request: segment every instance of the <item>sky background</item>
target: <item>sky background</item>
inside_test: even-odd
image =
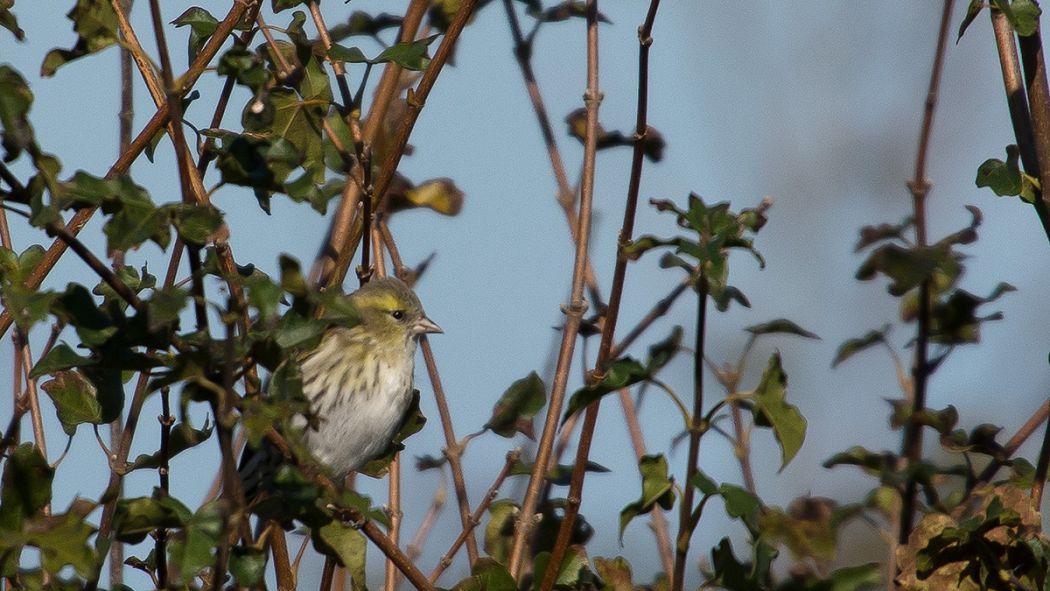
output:
[[[864,255],[852,251],[861,226],[902,220],[912,209],[905,183],[911,177],[941,8],[939,3],[750,2],[664,2],[657,19],[651,56],[649,121],[668,141],[663,162],[645,165],[637,232],[674,234],[673,219],[643,204],[651,197],[683,202],[694,191],[710,202],[728,200],[736,211],[769,196],[776,202],[755,244],[768,261],[764,271],[746,254],[732,258],[731,282],[747,294],[753,306],[709,315],[707,339],[712,361],[735,360],[751,325],[784,316],[821,336],[820,342],[773,336],[756,345],[742,388],[753,388],[770,354],[780,350],[790,379],[788,397],[810,421],[805,445],[792,464],[778,474],[780,452],[768,430],[754,433],[755,474],[763,501],[782,506],[805,493],[858,502],[876,482],[850,469],[825,470],[820,463],[852,445],[897,450],[900,436],[888,427],[888,399],[900,397],[894,369],[884,351],[872,350],[833,370],[829,365],[841,342],[897,320],[897,305],[882,281],[858,282],[853,276]],[[493,2],[464,30],[453,66],[443,71],[412,134],[413,153],[399,169],[415,182],[448,175],[467,194],[463,212],[451,219],[420,210],[397,215],[390,225],[406,262],[415,265],[433,252],[437,256],[417,289],[428,313],[446,332],[431,339],[459,437],[483,426],[496,399],[510,383],[536,369],[549,385],[571,275],[572,247],[545,151],[514,55],[503,3]],[[948,51],[928,164],[930,235],[935,239],[968,224],[971,203],[986,214],[978,243],[969,246],[962,287],[982,296],[1003,280],[1019,288],[988,309],[1004,311],[1005,320],[985,325],[981,345],[955,351],[930,383],[929,406],[957,405],[963,429],[987,422],[1004,426],[1004,442],[1042,402],[1047,391],[1048,246],[1032,208],[973,185],[977,167],[987,158],[1000,158],[1013,140],[988,15],[984,12]],[[53,78],[39,79],[39,66],[47,49],[74,43],[65,3],[21,1],[13,8],[29,38],[22,44],[0,31],[0,62],[19,68],[37,94],[31,115],[41,146],[61,158],[64,177],[82,169],[101,177],[117,157],[118,61],[115,47],[65,67]],[[619,508],[639,497],[640,486],[620,407],[612,398],[602,408],[591,458],[612,471],[587,477],[582,511],[598,532],[588,548],[591,556],[623,555],[631,559],[638,581],[648,581],[660,565],[644,519],[628,527],[622,548],[616,538]],[[249,191],[227,186],[212,197],[227,216],[235,258],[274,275],[281,252],[311,262],[329,222],[308,207],[275,197],[270,217],[261,212]],[[582,148],[564,132],[563,116],[581,106],[585,82],[584,20],[544,25],[535,42],[533,64],[571,179],[581,170]],[[612,22],[601,27],[601,121],[606,129],[632,129],[635,109],[638,30],[647,2],[604,2],[600,8]],[[599,152],[591,254],[603,293],[608,294],[631,157],[628,148]],[[105,457],[87,428],[80,428],[55,480],[55,507],[61,511],[75,495],[96,498],[104,486]],[[654,255],[629,267],[620,329],[631,328],[680,278],[677,271],[659,269]],[[529,443],[486,434],[469,444],[464,460],[472,506],[480,500],[511,448]],[[666,398],[649,395],[640,414],[649,450],[668,452],[673,474],[684,477],[685,446],[669,447],[679,428],[678,414]],[[197,504],[212,478],[218,454],[212,441],[172,461],[172,494]],[[179,201],[173,151],[165,141],[154,164],[141,157],[130,173],[158,202]],[[407,471],[403,536],[411,538],[443,477]],[[444,442],[422,361],[416,375],[429,425],[408,442],[407,457],[439,454]],[[742,482],[730,446],[713,432],[702,441],[701,466],[718,481]],[[711,504],[693,541],[699,559],[725,534],[741,540],[743,528],[724,519],[720,504]],[[691,343],[695,306],[683,299],[637,343],[636,357],[680,324]],[[460,529],[450,489],[449,502],[419,562],[428,573]],[[330,27],[356,11],[403,13],[404,2],[324,2]],[[97,282],[81,263],[68,255],[49,276],[46,287]],[[202,95],[186,118],[204,128],[221,80],[207,72],[198,85]],[[149,400],[131,456],[155,451],[158,400]],[[688,392],[692,361],[684,354],[664,370],[663,379],[682,392]],[[128,255],[128,263],[162,273],[167,256],[151,245]],[[882,560],[882,553],[860,543],[842,544],[842,563]],[[65,439],[45,398],[49,457],[59,456]],[[47,238],[13,218],[12,235],[18,250]],[[136,132],[154,111],[144,88],[136,78]],[[142,471],[128,478],[129,494],[149,494],[157,475]],[[167,31],[177,66],[184,70],[186,29]],[[137,2],[132,17],[150,51],[147,3]],[[248,93],[238,92],[223,127],[235,130]],[[308,587],[319,574],[320,559],[308,555],[300,579]],[[81,234],[90,247],[104,249],[98,219]],[[386,499],[384,482],[358,479],[377,504]],[[0,351],[0,383],[11,383],[12,351]],[[914,328],[900,325],[891,335],[902,355]],[[449,586],[467,573],[460,561],[441,582]],[[166,22],[191,4],[165,1]],[[502,496],[522,494],[524,477],[506,484]],[[202,6],[221,18],[229,2],[207,1]],[[858,541],[872,540],[872,531],[860,526],[847,530]],[[574,366],[569,392],[581,385],[582,365]],[[966,5],[958,2],[951,27],[956,30]],[[281,26],[291,19],[287,11],[267,20]],[[720,393],[715,380],[707,380],[710,401]],[[0,417],[11,412],[10,397],[2,398]],[[368,55],[378,51],[370,41],[359,41]],[[211,187],[219,178],[211,169],[204,185]],[[1034,460],[1034,445],[1021,450]],[[39,351],[44,333],[33,336]]]

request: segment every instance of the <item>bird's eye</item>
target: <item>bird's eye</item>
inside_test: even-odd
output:
[[[394,319],[398,320],[402,320],[405,316],[405,312],[402,310],[393,310],[391,313]]]

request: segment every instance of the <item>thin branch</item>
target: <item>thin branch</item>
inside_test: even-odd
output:
[[[524,553],[538,503],[540,490],[544,482],[559,422],[580,324],[587,307],[583,294],[592,216],[598,120],[598,108],[602,99],[598,84],[598,21],[597,0],[587,0],[587,86],[584,97],[587,115],[585,148],[572,283],[569,304],[563,308],[566,318],[562,331],[562,338],[543,430],[513,539],[508,568],[512,577],[518,580],[524,563]],[[561,560],[553,552],[550,565],[542,590],[547,591],[552,587],[551,569],[556,573]],[[566,512],[578,509],[579,499],[569,496]]]
[[[174,418],[170,412],[169,389],[166,387],[161,389],[162,414],[157,418],[160,425],[160,467],[158,468],[159,486],[166,496],[169,492],[169,476],[170,472],[169,459],[169,447],[171,428],[174,422]],[[162,527],[154,531],[157,586],[162,589],[167,588],[168,578],[166,545],[167,541],[167,530]]]
[[[448,460],[462,525],[464,531],[472,529],[470,522],[470,508],[461,460],[463,450],[456,437],[446,395],[429,340],[424,334],[420,339],[420,346],[437,405],[445,440],[444,454]],[[381,217],[376,224],[384,244],[399,277],[404,277],[407,271],[400,256],[399,251],[386,223]],[[471,535],[466,541],[469,563],[473,564],[478,558],[477,540]]]
[[[401,467],[400,454],[395,454],[394,458],[390,465],[388,476],[388,508],[390,523],[387,535],[394,546],[399,545],[401,524],[403,513],[401,509]],[[385,573],[385,591],[395,591],[398,578],[398,572],[392,560],[387,559]]]
[[[596,366],[589,381],[593,383],[599,380],[605,364],[611,359],[613,340],[619,314],[628,260],[623,250],[632,240],[644,158],[644,141],[648,132],[648,99],[649,51],[653,40],[651,35],[660,0],[652,0],[644,22],[639,28],[638,94],[636,112],[636,122],[631,171],[618,243],[610,299],[605,315]],[[582,496],[587,464],[600,404],[600,398],[586,408],[564,514],[541,588],[546,591],[553,588],[564,555],[568,547]],[[598,44],[597,1],[588,2],[588,96],[593,99],[587,103],[587,149],[592,149],[596,139],[598,102]],[[588,163],[585,151],[585,172],[581,188],[585,196],[593,190],[593,152]]]
[[[562,209],[569,227],[571,237],[575,243],[578,224],[577,215],[573,208],[575,201],[575,191],[570,185],[545,104],[543,100],[531,61],[534,37],[526,38],[523,33],[511,0],[503,0],[515,45],[514,54],[521,70],[530,101],[534,109],[558,188],[557,201]],[[585,270],[585,280],[593,302],[597,308],[601,308],[603,302],[592,265],[588,258]]]
[[[921,248],[927,246],[926,198],[931,185],[926,176],[926,163],[933,122],[951,19],[953,0],[944,0],[936,51],[926,99],[914,174],[908,185],[913,197],[914,219],[917,245]],[[927,277],[919,286],[919,306],[917,314],[917,332],[913,372],[914,395],[912,401],[913,417],[925,408],[927,385],[931,370],[928,355],[928,347],[930,338],[931,282]],[[917,483],[914,477],[909,477],[905,485],[901,508],[901,518],[898,542],[905,544],[911,532],[916,505]],[[922,442],[923,426],[917,422],[910,421],[905,427],[902,454],[910,465],[916,465],[921,459],[923,446]]]
[[[479,524],[484,513],[496,498],[503,483],[509,475],[512,468],[520,459],[520,450],[513,450],[507,453],[505,464],[477,508],[471,516],[469,527],[463,529],[448,551],[443,555],[438,564],[431,573],[428,579],[432,585],[437,582],[441,575],[452,563],[453,558],[465,541],[473,538],[473,529]]]

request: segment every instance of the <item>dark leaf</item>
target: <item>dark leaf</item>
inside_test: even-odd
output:
[[[0,530],[11,532],[21,531],[26,520],[36,515],[51,502],[54,472],[39,449],[29,442],[12,448],[5,462],[0,493]]]
[[[481,557],[472,565],[471,576],[459,582],[453,587],[451,591],[517,591],[517,585],[505,567],[498,561],[491,557]]]
[[[881,329],[877,330],[873,330],[861,337],[847,340],[840,346],[832,363],[832,368],[856,354],[875,345],[887,343],[886,336],[890,329],[890,325],[886,325]]]
[[[619,534],[621,545],[623,541],[623,534],[628,524],[638,515],[648,513],[658,506],[665,511],[672,508],[675,500],[674,481],[668,474],[668,467],[666,458],[662,455],[644,455],[639,461],[638,465],[642,478],[642,493],[640,498],[624,507],[620,513],[620,527]]]
[[[41,76],[46,77],[52,76],[58,68],[69,62],[103,49],[117,42],[117,17],[110,4],[105,0],[77,0],[76,6],[66,15],[74,24],[74,29],[78,37],[76,44],[70,49],[52,49],[45,57],[41,70]]]
[[[781,318],[765,323],[749,326],[745,330],[757,336],[767,334],[791,334],[812,339],[820,339],[817,335],[802,328],[793,322],[789,320]]]
[[[985,0],[971,0],[968,5],[966,14],[958,29],[957,42],[961,39],[965,31],[984,7],[986,3]]]
[[[775,353],[770,359],[759,386],[755,391],[755,404],[753,410],[756,426],[771,427],[782,451],[782,460],[781,471],[794,458],[804,441],[807,423],[797,407],[786,402],[787,377],[781,366],[780,353]]]
[[[129,543],[139,543],[151,532],[159,528],[179,528],[191,520],[192,512],[176,499],[156,488],[152,497],[125,498],[118,500],[113,519],[113,528],[116,539]]]
[[[71,436],[75,433],[78,425],[84,423],[101,424],[103,420],[103,410],[97,398],[95,386],[87,380],[77,371],[63,371],[55,372],[52,379],[42,384],[41,388],[49,395],[55,405],[59,419],[65,432]]]
[[[503,437],[512,437],[517,431],[530,438],[534,438],[533,429],[533,417],[546,404],[546,391],[543,380],[533,371],[526,377],[516,381],[505,391],[494,407],[490,418],[484,427]]]
[[[45,357],[40,360],[33,369],[30,374],[30,378],[37,378],[46,375],[52,374],[60,370],[76,368],[95,364],[97,361],[77,354],[67,345],[63,343],[52,348]]]
[[[628,357],[611,361],[603,368],[604,374],[598,382],[579,389],[571,396],[561,423],[563,423],[573,414],[609,393],[637,383],[650,377],[649,370],[637,361]]]
[[[183,422],[177,424],[172,428],[168,445],[167,458],[169,460],[187,449],[194,447],[207,440],[213,431],[213,426],[206,422],[202,429],[194,429],[191,424]],[[126,468],[129,472],[140,468],[157,469],[162,465],[163,461],[162,453],[159,451],[152,454],[141,454]]]

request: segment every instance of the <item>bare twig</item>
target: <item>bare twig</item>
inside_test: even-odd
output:
[[[617,248],[613,280],[609,303],[604,320],[596,367],[589,381],[599,381],[604,366],[611,358],[613,342],[626,275],[627,257],[622,250],[632,241],[644,158],[644,141],[648,132],[648,68],[649,50],[652,43],[652,31],[660,0],[652,0],[644,22],[639,28],[639,43],[638,96],[636,112],[636,123],[631,172]],[[569,544],[582,493],[587,463],[601,399],[587,406],[581,431],[564,514],[541,588],[545,591],[552,589],[565,552]],[[598,76],[597,1],[588,2],[588,95],[593,98],[598,92]],[[587,149],[592,148],[597,138],[591,136],[597,129],[597,102],[589,101],[587,105]],[[582,190],[585,194],[594,188],[589,186],[586,163]]]
[[[401,522],[403,514],[401,510],[401,477],[400,454],[396,454],[390,465],[388,476],[388,505],[390,524],[387,535],[394,546],[399,545]],[[392,560],[387,559],[385,571],[385,591],[395,591],[398,576],[398,572]]]
[[[533,522],[532,517],[536,510],[559,423],[576,341],[581,320],[587,306],[583,296],[585,270],[591,226],[598,119],[598,108],[602,99],[598,84],[598,25],[596,0],[587,0],[587,87],[584,97],[587,113],[587,129],[585,147],[572,285],[569,304],[562,309],[566,316],[553,383],[542,433],[513,540],[508,567],[511,576],[516,579],[521,575],[525,548]],[[570,496],[565,512],[574,509],[579,500]],[[552,554],[551,563],[556,574],[560,560]],[[551,588],[545,583],[542,589],[546,590]]]
[[[913,197],[914,221],[917,245],[924,248],[927,244],[926,197],[931,186],[925,175],[928,150],[949,31],[953,0],[945,0],[943,8],[935,56],[925,103],[923,122],[920,134],[914,177],[907,183]],[[927,385],[931,370],[928,357],[930,329],[931,282],[926,278],[919,287],[919,306],[917,314],[917,332],[913,372],[914,395],[912,402],[913,416],[925,408]],[[902,499],[900,527],[898,541],[902,544],[906,543],[912,528],[916,503],[917,483],[914,477],[908,477]],[[910,465],[914,465],[922,458],[922,425],[914,421],[910,421],[905,427],[902,454]]]

